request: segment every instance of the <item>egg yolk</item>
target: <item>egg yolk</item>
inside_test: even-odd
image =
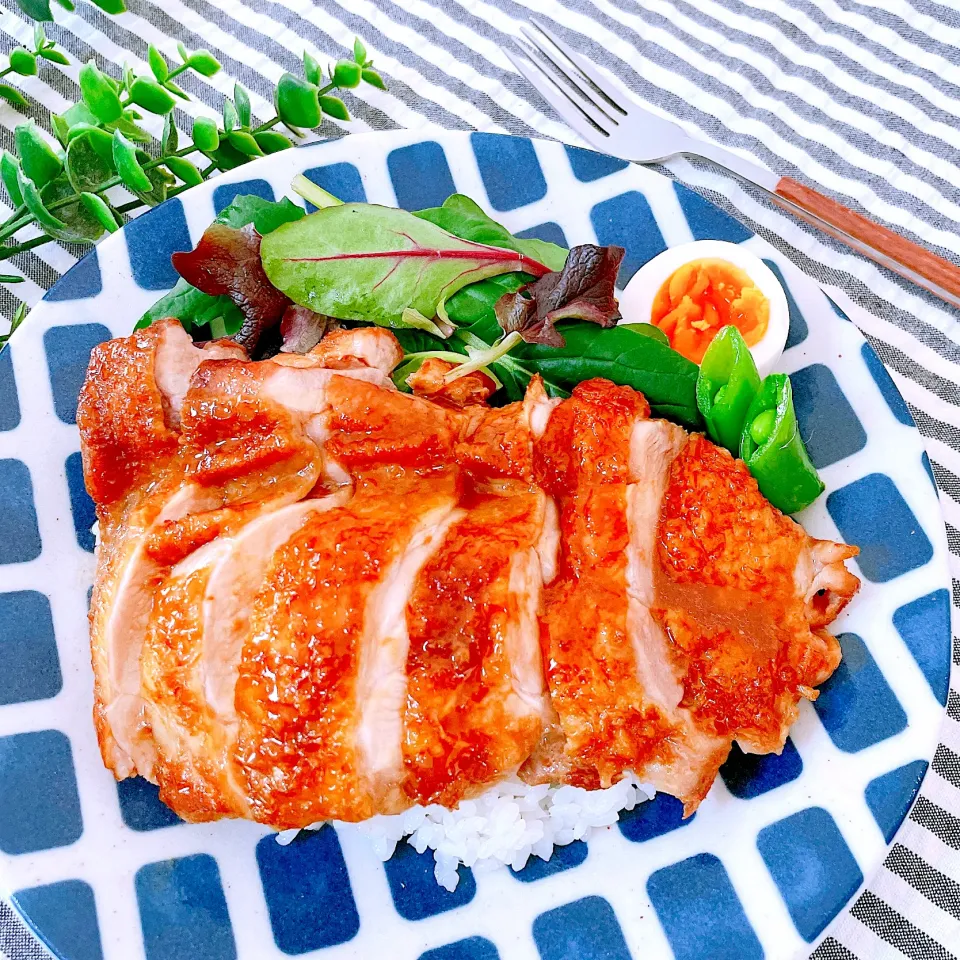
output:
[[[770,307],[769,300],[753,282],[747,273],[732,263],[721,259],[700,259],[684,264],[668,277],[654,299],[650,321],[667,335],[673,348],[692,361],[699,363],[710,343],[722,327],[732,324],[738,328],[748,346],[755,346],[763,337],[768,327]]]

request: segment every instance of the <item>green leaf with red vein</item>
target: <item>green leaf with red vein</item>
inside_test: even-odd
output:
[[[403,310],[410,308],[429,318],[435,318],[438,304],[468,284],[493,276],[518,271],[538,277],[550,271],[543,264],[517,251],[461,239],[445,230],[406,211],[367,204],[344,204],[325,208],[294,223],[286,224],[262,239],[261,259],[270,282],[295,302],[324,315],[343,320],[367,321],[385,326],[403,327]]]

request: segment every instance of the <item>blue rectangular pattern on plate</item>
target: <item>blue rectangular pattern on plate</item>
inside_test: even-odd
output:
[[[689,227],[695,240],[709,239],[740,243],[751,238],[754,234],[736,219],[698,194],[681,184],[674,182],[673,187]]]
[[[511,869],[516,878],[524,882],[532,882],[568,870],[581,864],[586,860],[588,853],[588,846],[584,841],[578,840],[563,846],[555,847],[549,860],[544,860],[537,856],[531,856],[523,868],[518,871]]]
[[[303,832],[287,845],[280,845],[272,832],[257,843],[256,856],[274,937],[279,949],[288,954],[300,954],[347,942],[359,932],[360,922],[345,862],[335,828],[328,824],[315,832]]]
[[[117,789],[121,815],[126,826],[135,831],[145,832],[184,822],[171,809],[159,799],[159,787],[138,776],[125,779],[117,782]]]
[[[497,211],[508,211],[527,205],[543,198],[547,192],[547,185],[533,145],[529,140],[489,133],[472,133],[470,139],[490,204]]]
[[[499,954],[494,944],[485,938],[479,937],[471,937],[453,943],[429,950],[419,956],[419,960],[499,960]]]
[[[641,266],[667,248],[662,234],[646,198],[639,191],[631,191],[595,205],[589,214],[600,245],[619,245],[626,249],[619,273],[619,284],[624,287]]]
[[[111,334],[107,327],[99,323],[52,327],[44,333],[44,345],[53,397],[55,411],[61,422],[75,425],[78,396],[89,364],[90,354],[94,347],[110,338]]]
[[[179,277],[170,260],[171,253],[193,249],[181,200],[175,198],[145,213],[127,224],[123,231],[127,245],[133,276],[138,286],[144,289],[162,291],[174,287]]]
[[[865,799],[887,843],[891,843],[893,837],[906,815],[911,804],[919,789],[920,784],[928,766],[926,761],[918,760],[898,768],[871,781],[865,789]]]
[[[863,640],[852,632],[837,635],[842,651],[842,660],[836,671],[820,688],[820,695],[814,703],[814,708],[834,744],[844,752],[855,753],[901,732],[907,725],[907,716]]]
[[[542,960],[632,960],[612,907],[603,897],[589,896],[541,914],[533,922],[533,936]]]
[[[789,322],[788,334],[785,346],[785,350],[803,342],[808,337],[809,329],[805,319],[779,267],[774,261],[764,258],[763,262],[767,265],[777,278],[784,290],[788,304]]]
[[[71,269],[60,278],[44,295],[44,301],[73,301],[97,296],[102,290],[102,278],[96,248],[93,248]]]
[[[35,591],[14,591],[0,595],[0,704],[11,704],[46,699],[54,696],[62,689],[62,679],[49,601],[45,594]]]
[[[777,822],[760,831],[757,841],[758,849],[780,892],[798,932],[808,942],[812,942],[845,905],[864,879],[861,871],[830,814],[822,808],[812,807]]]
[[[860,551],[857,562],[864,575],[873,582],[886,582],[927,563],[933,556],[932,546],[920,524],[893,482],[886,474],[874,473],[830,493],[825,503],[845,542],[859,545]]]
[[[456,189],[444,151],[440,144],[434,141],[426,141],[395,149],[387,156],[387,166],[399,207],[408,210],[418,210],[441,205]]]
[[[147,960],[237,960],[236,946],[216,860],[205,853],[148,864],[136,872],[135,885]]]
[[[251,179],[237,183],[222,185],[215,188],[213,195],[214,208],[218,216],[237,196],[254,195],[269,201],[275,201],[275,195],[271,185],[264,179]]]
[[[15,377],[12,362],[12,347],[7,347],[0,355],[0,431],[6,431],[14,428],[20,423],[20,410]]]
[[[564,231],[560,225],[554,222],[550,221],[529,228],[516,233],[517,237],[523,239],[538,239],[557,244],[562,247],[567,247],[568,243]]]
[[[65,463],[65,469],[75,533],[78,544],[85,551],[93,553],[96,543],[91,527],[96,519],[95,505],[86,490],[84,483],[81,454],[77,451],[68,457]]]
[[[82,835],[83,827],[70,741],[61,731],[46,730],[0,737],[0,851],[9,854],[20,854],[66,846],[76,841]]]
[[[907,405],[888,372],[872,347],[865,342],[861,348],[861,355],[870,373],[891,411],[899,422],[907,426],[914,426],[914,421]]]
[[[434,873],[435,860],[432,850],[427,850],[420,855],[411,844],[401,840],[392,857],[384,865],[395,908],[403,918],[412,921],[421,920],[467,904],[474,898],[476,886],[472,871],[464,866],[458,867],[459,883],[451,893],[437,883]]]
[[[893,615],[893,623],[920,667],[934,694],[942,705],[946,705],[948,696],[951,649],[950,598],[946,588],[926,595],[898,608]]]
[[[700,854],[654,872],[647,881],[647,892],[677,960],[763,960],[763,950],[745,914],[721,861],[711,854]]]
[[[565,145],[565,150],[575,177],[582,182],[590,182],[605,177],[628,167],[628,161],[617,158],[591,150]]]
[[[12,900],[37,933],[56,955],[71,960],[102,960],[103,955],[93,889],[81,880],[66,880],[52,884],[20,890],[13,895]]]
[[[802,760],[792,740],[788,736],[781,754],[745,754],[735,742],[727,760],[720,769],[720,774],[726,786],[734,796],[746,800],[759,796],[796,779],[802,773],[803,765]]]
[[[303,174],[306,178],[345,203],[366,202],[366,194],[359,171],[355,165],[348,163],[337,163],[307,169]],[[306,205],[308,212],[312,212],[318,208],[308,202]]]
[[[0,460],[0,488],[4,495],[3,509],[0,513],[0,564],[25,562],[39,557],[42,550],[30,471],[25,464],[15,459]]]
[[[638,804],[633,810],[621,814],[618,821],[618,826],[624,837],[634,842],[644,842],[690,824],[695,819],[695,815],[683,820],[683,804],[675,798],[664,793],[658,793],[652,800]]]
[[[867,434],[829,367],[817,363],[790,374],[794,403],[800,431],[814,467],[821,469],[862,450],[867,445]],[[829,423],[829,429],[823,428]]]

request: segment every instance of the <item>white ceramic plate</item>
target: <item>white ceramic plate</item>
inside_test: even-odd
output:
[[[694,194],[647,170],[557,144],[482,134],[403,133],[358,136],[275,155],[169,201],[106,240],[52,289],[0,360],[0,561],[3,580],[0,608],[0,887],[57,955],[68,960],[226,960],[312,953],[319,957],[451,960],[594,960],[789,957],[808,949],[881,860],[918,787],[934,748],[947,690],[950,644],[946,545],[932,478],[908,410],[871,349],[814,285],[764,242]],[[420,208],[440,203],[454,188],[469,194],[514,230],[565,242],[619,243],[627,248],[621,282],[664,247],[706,237],[741,243],[766,259],[785,280],[792,324],[780,368],[791,374],[802,429],[829,491],[800,518],[813,535],[858,543],[863,590],[836,624],[845,660],[814,706],[806,702],[782,757],[733,758],[693,819],[681,824],[677,801],[661,796],[588,840],[558,849],[551,861],[474,876],[466,869],[454,894],[435,886],[431,858],[404,844],[386,865],[379,862],[355,828],[336,825],[281,848],[266,829],[246,822],[188,825],[176,821],[142,780],[117,785],[101,765],[90,717],[92,698],[85,608],[94,570],[91,504],[82,489],[74,406],[91,347],[107,337],[128,334],[139,314],[175,282],[169,253],[192,247],[215,214],[238,193],[285,194],[293,174],[304,172],[338,197]]]

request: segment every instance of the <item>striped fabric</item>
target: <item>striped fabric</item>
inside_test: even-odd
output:
[[[585,55],[616,73],[640,98],[694,133],[757,159],[778,173],[821,185],[848,204],[956,261],[960,256],[960,16],[946,0],[404,0],[129,0],[132,12],[112,18],[81,0],[76,14],[47,31],[75,61],[66,69],[49,65],[22,85],[38,122],[78,99],[77,63],[92,58],[113,71],[126,60],[144,70],[148,42],[174,58],[177,41],[214,51],[226,70],[212,79],[190,77],[191,113],[215,115],[236,78],[251,91],[254,114],[269,118],[272,87],[285,69],[296,70],[304,47],[324,63],[348,54],[354,34],[361,35],[391,89],[346,98],[355,119],[347,125],[327,121],[322,135],[432,125],[578,140],[511,66],[502,49],[532,12]],[[667,170],[736,215],[815,277],[860,327],[888,366],[924,435],[939,487],[953,563],[955,604],[960,604],[960,332],[957,315],[940,302],[799,224],[738,184],[701,163],[678,159]],[[918,800],[879,872],[812,953],[819,960],[909,957],[917,960],[960,958],[960,643],[955,638],[953,688],[940,744]],[[0,294],[0,312],[10,318],[20,295],[33,304],[84,250],[50,243],[7,263],[28,280]],[[43,956],[0,904],[0,945],[12,960]],[[28,40],[33,26],[0,0],[0,50]],[[17,115],[0,105],[0,145],[10,148]]]

